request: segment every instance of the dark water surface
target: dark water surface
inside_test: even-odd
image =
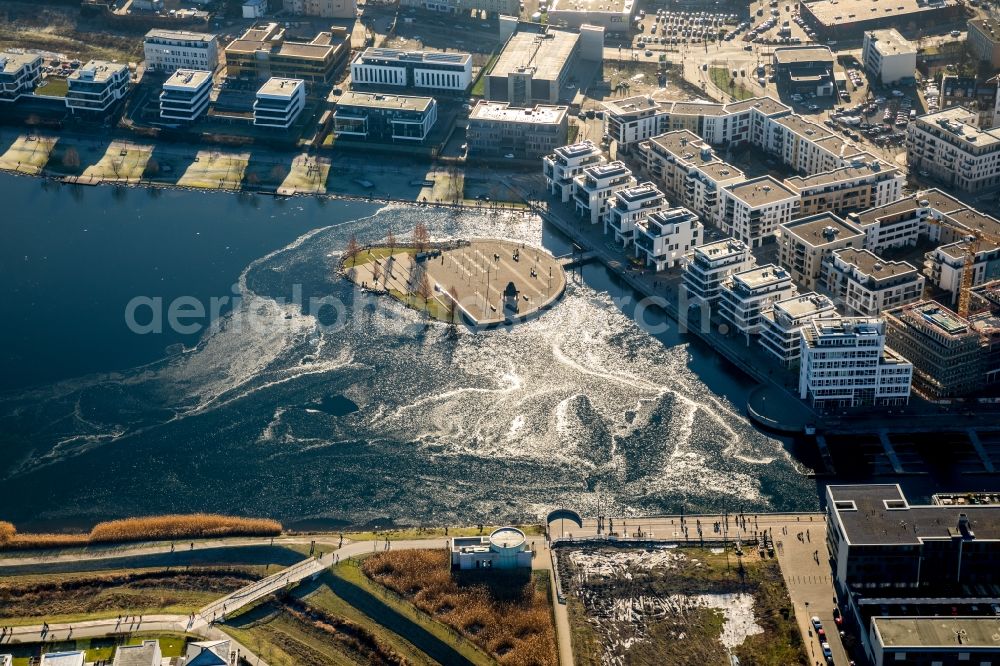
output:
[[[618,512],[815,509],[817,484],[803,475],[791,444],[755,430],[742,415],[750,382],[708,349],[670,329],[652,336],[631,320],[631,307],[612,300],[630,294],[604,267],[589,266],[552,311],[514,329],[454,334],[391,302],[363,298],[330,270],[351,233],[366,241],[382,238],[390,225],[401,238],[422,220],[435,236],[500,236],[542,245],[557,255],[568,251],[567,240],[532,216],[500,216],[305,198],[286,200],[217,193],[74,188],[0,175],[5,204],[0,262],[6,316],[0,331],[0,516],[24,527],[62,528],[125,515],[200,510],[273,516],[291,525],[487,522],[537,517],[556,505],[595,511],[598,494]],[[182,297],[181,312],[201,303],[208,314],[213,296],[222,315],[210,329],[180,333],[166,328],[169,305]],[[165,332],[137,334],[126,325],[125,309],[135,297],[161,300]],[[149,324],[155,300],[146,300],[135,318]],[[188,324],[208,323],[207,315],[183,320]]]

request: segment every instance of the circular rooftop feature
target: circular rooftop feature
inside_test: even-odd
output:
[[[526,538],[524,533],[519,529],[512,527],[502,527],[491,533],[489,538],[492,549],[499,552],[508,551],[508,552],[521,550],[524,545]]]

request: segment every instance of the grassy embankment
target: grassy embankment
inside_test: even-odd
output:
[[[752,91],[748,90],[745,85],[739,83],[732,77],[729,69],[725,67],[711,67],[709,71],[711,81],[719,88],[733,96],[738,100],[742,100],[750,98],[754,96]]]

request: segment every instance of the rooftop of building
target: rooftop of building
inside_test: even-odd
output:
[[[324,60],[339,47],[345,43],[343,39],[337,38],[330,32],[320,32],[309,42],[288,41],[285,36],[285,31],[281,24],[270,23],[263,26],[250,28],[238,38],[229,43],[225,48],[226,53],[242,53],[246,54],[264,51],[280,56],[287,57]]]
[[[750,251],[744,242],[734,238],[727,238],[721,240],[694,247],[695,254],[700,254],[711,260],[715,260],[730,256],[741,255]]]
[[[749,109],[754,108],[766,115],[771,115],[781,113],[790,112],[792,108],[768,96],[747,99],[739,102],[730,103],[725,106],[727,112],[734,113],[738,113]]]
[[[784,313],[791,319],[799,319],[825,312],[835,312],[835,305],[829,297],[813,292],[809,292],[775,302],[773,306],[774,310]]]
[[[785,186],[769,175],[767,175],[725,187],[734,196],[751,207],[756,207],[776,203],[797,196],[795,192]]]
[[[542,33],[520,31],[513,34],[505,45],[490,72],[491,76],[505,77],[512,73],[531,70],[533,78],[541,80],[557,80],[579,40],[579,34],[570,32],[550,29]]]
[[[975,28],[982,33],[992,41],[996,42],[1000,41],[1000,24],[995,20],[987,18],[978,17],[969,20],[968,25]]]
[[[288,78],[272,77],[265,82],[257,91],[257,96],[264,95],[278,97],[290,97],[295,94],[297,90],[304,87],[304,81],[300,79],[292,79]]]
[[[750,289],[757,289],[779,283],[784,282],[790,282],[790,275],[787,270],[772,263],[752,268],[733,274],[732,278],[734,282],[738,282],[743,284]]]
[[[120,646],[115,650],[114,666],[153,666],[153,658],[160,654],[156,640],[148,640],[139,645]]]
[[[864,233],[860,229],[829,212],[824,212],[795,220],[783,225],[781,229],[783,234],[787,234],[812,247],[819,248],[835,243],[842,243],[847,240],[854,239],[863,239]]]
[[[589,175],[597,179],[612,178],[619,175],[632,174],[631,170],[621,161],[617,160],[615,161],[591,166],[584,169],[584,174]]]
[[[207,83],[212,81],[212,72],[202,70],[182,69],[177,69],[164,81],[163,88],[191,90],[196,90]]]
[[[887,647],[920,649],[943,648],[959,652],[967,648],[1000,648],[1000,617],[971,616],[969,617],[873,617],[872,621],[882,644]]]
[[[685,129],[672,131],[650,138],[649,143],[654,144],[678,158],[686,162],[704,164],[719,161],[710,145],[705,142],[692,131]]]
[[[831,134],[814,140],[815,144],[823,148],[833,155],[845,160],[852,160],[864,154],[857,146],[839,136]]]
[[[643,183],[630,187],[622,189],[615,194],[615,197],[627,203],[634,203],[649,199],[663,198],[664,194],[651,182],[643,182]]]
[[[568,11],[592,13],[595,12],[608,12],[617,14],[630,13],[634,4],[634,0],[554,0],[549,11]]]
[[[724,181],[732,179],[742,180],[745,179],[745,173],[736,167],[720,160],[698,165],[698,169],[714,180],[719,181]]]
[[[387,109],[397,109],[420,112],[426,112],[436,101],[431,97],[399,95],[394,94],[372,93],[353,91],[347,91],[335,99],[337,107],[357,107]]]
[[[897,484],[868,484],[864,485],[836,485],[828,487],[828,493],[834,504],[833,508],[841,523],[845,535],[852,545],[918,545],[922,540],[960,538],[982,540],[1000,540],[1000,506],[978,506],[910,505]],[[961,513],[968,517],[968,530],[959,528]]]
[[[918,124],[927,124],[945,131],[950,136],[969,146],[993,146],[1000,142],[1000,129],[981,129],[975,124],[978,114],[962,106],[953,106],[938,111],[922,115],[917,118]]]
[[[67,77],[67,81],[86,81],[105,82],[121,72],[128,69],[127,65],[121,63],[117,63],[101,60],[90,60]]]
[[[970,241],[964,239],[942,245],[935,249],[953,259],[963,259],[968,255],[971,248]],[[975,242],[975,246],[974,250],[977,255],[984,253],[989,253],[997,249],[1000,245],[996,242],[984,239]]]
[[[919,205],[926,205],[939,212],[947,214],[967,208],[967,205],[961,201],[936,188],[934,188],[916,193],[915,197]]]
[[[971,334],[968,320],[961,317],[956,313],[934,301],[923,300],[900,306],[889,310],[885,313],[890,320],[895,319],[922,328],[926,327],[948,337],[964,337]]]
[[[0,52],[0,72],[15,72],[23,67],[41,59],[41,56],[35,54],[4,52]]]
[[[145,36],[146,39],[161,39],[176,40],[199,41],[211,42],[217,38],[216,34],[181,30],[155,29],[150,29]]]
[[[900,169],[880,160],[874,160],[863,163],[859,166],[847,166],[832,170],[805,176],[796,176],[785,179],[785,183],[800,191],[807,188],[818,187],[861,179],[878,174],[900,174]]]
[[[884,332],[884,320],[879,318],[851,317],[838,316],[827,318],[812,320],[803,331],[806,341],[812,344],[819,337],[854,337],[881,336]]]
[[[923,0],[894,0],[890,3],[884,2],[874,3],[869,0],[815,0],[807,3],[806,7],[821,24],[827,26],[854,24],[869,20],[888,19],[909,14],[950,7],[957,4],[957,0],[938,0],[934,2]]]
[[[362,60],[370,59],[393,60],[403,62],[415,62],[438,63],[460,65],[471,63],[471,54],[462,52],[411,51],[398,49],[369,47],[359,54],[358,58]]]
[[[856,267],[861,274],[876,280],[887,279],[909,274],[918,275],[917,268],[905,261],[896,261],[886,260],[866,249],[861,249],[852,247],[833,251],[835,255],[841,260]]]
[[[586,140],[555,148],[553,152],[566,159],[574,159],[588,156],[594,154],[601,154],[600,148],[590,140]]]
[[[40,663],[43,666],[82,666],[85,662],[85,653],[81,651],[73,651],[71,652],[51,652],[43,655]]]
[[[617,100],[607,100],[602,102],[603,107],[612,114],[619,115],[627,115],[632,113],[650,110],[656,110],[661,108],[661,103],[652,97],[647,95],[640,95]]]
[[[558,124],[564,121],[568,112],[568,107],[563,105],[537,105],[531,108],[513,107],[504,102],[493,102],[482,100],[470,111],[470,119],[477,120],[486,120],[534,124]]]
[[[819,125],[796,114],[790,114],[779,118],[775,122],[797,134],[814,142],[824,138],[833,136],[831,132]]]
[[[810,45],[806,46],[797,46],[776,48],[773,54],[775,63],[782,65],[796,64],[818,62],[828,62],[832,64],[834,60],[833,54],[829,47],[820,45]]]
[[[671,108],[671,113],[677,115],[717,116],[722,116],[727,114],[725,105],[709,102],[698,102],[676,101]]]
[[[881,54],[886,55],[916,54],[917,49],[914,44],[904,37],[894,28],[883,29],[868,31],[874,40],[874,46]]]
[[[1000,236],[1000,220],[971,208],[966,208],[961,210],[958,210],[946,213],[947,217],[963,227],[971,231],[977,231],[990,236]]]
[[[858,222],[865,225],[871,224],[882,218],[905,213],[916,211],[918,206],[916,196],[911,195],[885,205],[867,209],[854,214]]]

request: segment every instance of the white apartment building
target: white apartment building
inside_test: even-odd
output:
[[[748,270],[756,264],[748,246],[741,241],[730,238],[695,247],[687,258],[683,279],[687,298],[690,303],[712,304],[719,300],[722,283],[733,274]]]
[[[910,169],[925,171],[950,187],[972,193],[993,190],[1000,186],[1000,129],[982,130],[976,127],[977,113],[958,106],[921,116],[908,125],[907,146],[907,157]]]
[[[174,30],[154,29],[147,32],[144,41],[144,56],[147,69],[169,73],[178,69],[201,70],[214,73],[219,63],[219,52],[217,36],[213,34]]]
[[[915,75],[917,50],[914,44],[905,39],[895,28],[869,31],[864,34],[862,53],[862,61],[870,77],[886,85],[912,81]]]
[[[838,317],[812,320],[800,330],[801,356],[799,374],[799,398],[809,401],[814,407],[826,409],[867,406],[894,406],[907,404],[911,388],[913,365],[885,346],[885,323],[883,319]]]
[[[822,281],[824,289],[842,303],[842,310],[849,315],[865,317],[877,316],[887,309],[919,300],[922,296],[925,279],[914,266],[906,262],[886,261],[866,249],[850,248],[835,251],[824,262]]]
[[[571,145],[557,147],[552,154],[543,157],[543,173],[546,183],[546,187],[550,194],[559,196],[563,203],[569,202],[575,191],[575,177],[581,173],[586,167],[599,164],[604,161],[600,148],[588,139]]]
[[[667,207],[667,201],[663,193],[650,182],[645,182],[638,185],[622,189],[616,192],[604,218],[604,233],[613,232],[615,242],[627,247],[633,240],[637,224],[651,214]]]
[[[835,305],[829,297],[814,292],[810,292],[775,302],[770,310],[763,312],[759,341],[762,347],[776,357],[784,367],[792,367],[799,361],[801,350],[800,332],[803,326],[817,318],[837,316]]]
[[[464,91],[472,84],[472,56],[468,53],[452,52],[410,51],[382,48],[367,48],[356,56],[351,65],[351,75],[352,85],[426,89],[433,89],[441,91]]]
[[[287,129],[293,125],[304,108],[305,102],[305,85],[303,80],[272,77],[258,89],[253,107],[254,118],[253,125],[281,129]]]
[[[720,315],[733,326],[734,330],[745,336],[749,345],[750,336],[760,333],[763,323],[763,312],[769,310],[775,302],[793,297],[797,291],[788,272],[779,266],[768,264],[733,274],[722,283],[718,305]]]
[[[13,102],[22,96],[32,94],[40,81],[43,57],[33,54],[19,54],[4,52],[0,52],[0,102]]]
[[[969,241],[961,240],[939,246],[925,255],[924,271],[932,284],[950,294],[952,307],[958,303],[962,280],[970,245]],[[971,286],[977,286],[986,282],[1000,278],[1000,248],[995,242],[983,241],[975,244],[972,268],[973,274]]]
[[[637,182],[629,168],[621,160],[587,167],[574,178],[575,190],[573,197],[577,214],[589,219],[591,224],[603,223],[609,207],[618,191],[634,186]]]
[[[283,0],[283,10],[289,14],[311,16],[323,18],[342,18],[351,19],[357,17],[357,0]]]
[[[834,251],[842,248],[853,247],[862,248],[866,237],[862,231],[831,213],[822,213],[791,221],[781,226],[778,236],[780,264],[789,270],[795,283],[809,290],[817,290],[824,260]]]
[[[720,203],[716,223],[726,233],[746,243],[752,247],[759,247],[772,236],[779,226],[788,222],[797,214],[799,207],[799,195],[768,175],[724,187],[721,191]]]
[[[128,93],[130,82],[130,74],[127,65],[98,60],[91,60],[71,74],[67,79],[68,88],[65,100],[66,105],[72,113],[82,112],[87,113],[105,113]]]
[[[197,120],[208,108],[212,86],[212,72],[183,69],[178,69],[164,81],[159,98],[160,116],[163,120],[170,121],[191,122]]]
[[[606,111],[605,133],[616,142],[618,151],[626,154],[634,144],[666,132],[665,117],[660,113],[661,105],[650,96],[636,96],[620,100],[605,102],[603,105]]]
[[[644,172],[675,202],[694,211],[704,219],[713,220],[717,215],[720,190],[725,186],[745,181],[745,173],[718,158],[711,146],[688,129],[667,132],[639,144],[637,158]]]
[[[263,18],[269,12],[269,4],[268,0],[246,0],[241,7],[243,19],[252,19]]]
[[[798,172],[811,175],[830,171],[853,164],[858,160],[874,159],[871,155],[861,150],[854,144],[835,134],[826,128],[795,114],[788,114],[774,119],[772,123],[773,127],[768,136],[768,142],[760,146],[769,153],[781,158],[784,163]]]
[[[676,207],[652,213],[636,223],[636,229],[634,234],[635,256],[644,259],[646,266],[654,267],[656,271],[660,271],[684,261],[686,256],[698,243],[703,237],[703,228],[696,214],[686,208]]]

